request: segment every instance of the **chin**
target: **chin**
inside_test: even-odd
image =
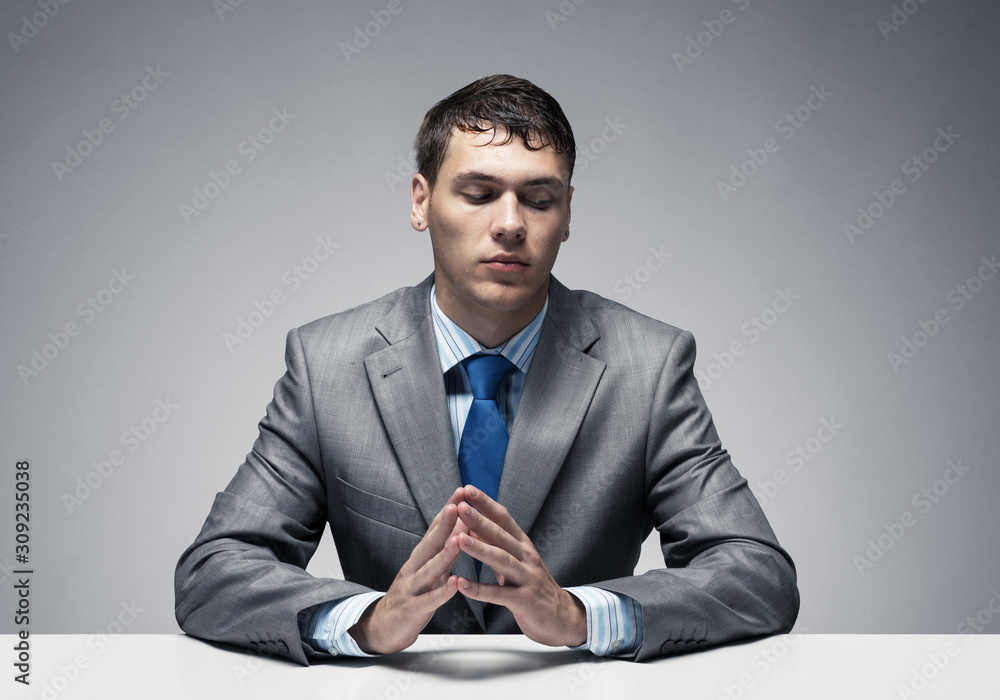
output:
[[[489,312],[501,314],[514,312],[525,306],[527,299],[522,297],[513,298],[502,296],[492,296],[488,297],[480,297],[476,299],[478,305]]]
[[[522,295],[511,295],[491,293],[484,294],[472,294],[466,297],[483,310],[484,313],[502,314],[514,312],[524,306],[528,298]]]

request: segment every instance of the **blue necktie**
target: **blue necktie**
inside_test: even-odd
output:
[[[507,427],[498,409],[496,399],[500,383],[517,367],[501,355],[476,354],[463,361],[471,386],[474,398],[462,434],[458,458],[463,485],[471,484],[496,501],[508,439]]]

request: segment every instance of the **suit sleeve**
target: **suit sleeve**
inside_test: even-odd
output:
[[[790,631],[800,606],[792,558],[781,548],[758,502],[723,448],[693,373],[695,346],[693,336],[684,330],[674,341],[661,372],[654,394],[646,451],[646,508],[660,536],[666,568],[593,585],[633,598],[641,605],[643,639],[634,656],[636,660],[697,649],[734,640]]]
[[[307,365],[297,329],[288,334],[285,358],[287,371],[275,386],[274,396],[259,426],[259,435],[249,455],[225,490],[217,495],[209,515],[195,542],[182,554],[175,571],[175,614],[180,627],[189,635],[246,647],[267,655],[283,656],[304,665],[314,650],[300,638],[298,613],[308,614],[319,604],[372,590],[348,581],[315,578],[304,570],[318,544],[326,522],[326,490]]]

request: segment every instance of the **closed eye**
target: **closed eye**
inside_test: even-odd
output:
[[[532,207],[538,209],[546,209],[552,204],[552,200],[526,200],[527,204]]]
[[[553,198],[537,198],[521,197],[521,202],[526,205],[538,210],[544,210],[550,207],[553,203]],[[462,197],[468,202],[476,204],[487,203],[495,198],[494,193],[485,193],[463,192]]]

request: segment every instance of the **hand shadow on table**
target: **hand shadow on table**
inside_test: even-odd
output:
[[[458,649],[416,652],[402,652],[378,658],[380,664],[405,672],[419,673],[457,680],[486,679],[522,674],[544,669],[581,663],[595,664],[633,662],[611,657],[598,657],[585,650],[564,649],[549,651],[527,651],[483,648],[479,649]],[[745,645],[768,638],[769,634],[744,639],[734,640],[695,652],[699,654],[712,649]],[[691,652],[682,652],[677,654],[658,657],[641,662],[646,666],[674,661],[680,657],[689,656]]]
[[[414,652],[406,651],[374,657],[331,656],[325,653],[311,654],[308,661],[312,666],[331,665],[360,668],[383,666],[410,673],[419,673],[457,680],[496,678],[528,673],[539,670],[586,662],[591,664],[631,662],[611,657],[598,657],[585,650],[562,649],[550,651],[527,651],[488,647],[473,649],[443,649]],[[727,642],[696,653],[732,646],[740,646],[766,639],[767,635]],[[246,654],[247,650],[238,646],[202,639],[201,642],[215,648]],[[690,654],[682,653],[643,660],[642,665],[666,663]],[[280,663],[288,663],[288,659],[272,658]]]
[[[382,658],[382,664],[402,671],[413,672],[457,680],[486,679],[518,675],[540,670],[584,662],[602,662],[586,650],[527,651],[498,648],[478,648],[474,649],[459,649],[413,652],[402,652]]]
[[[431,675],[458,680],[471,679],[485,679],[522,674],[544,669],[584,662],[600,663],[612,660],[593,656],[589,651],[566,649],[547,651],[527,651],[485,647],[473,649],[441,649],[415,652],[405,651],[374,657],[331,656],[326,654],[309,655],[309,663],[313,666],[329,665],[350,668],[363,668],[377,666],[392,668],[405,672]],[[247,649],[232,644],[202,639],[198,640],[217,649],[247,654]],[[287,658],[262,654],[252,654],[257,658],[272,660],[280,664],[290,662]]]

